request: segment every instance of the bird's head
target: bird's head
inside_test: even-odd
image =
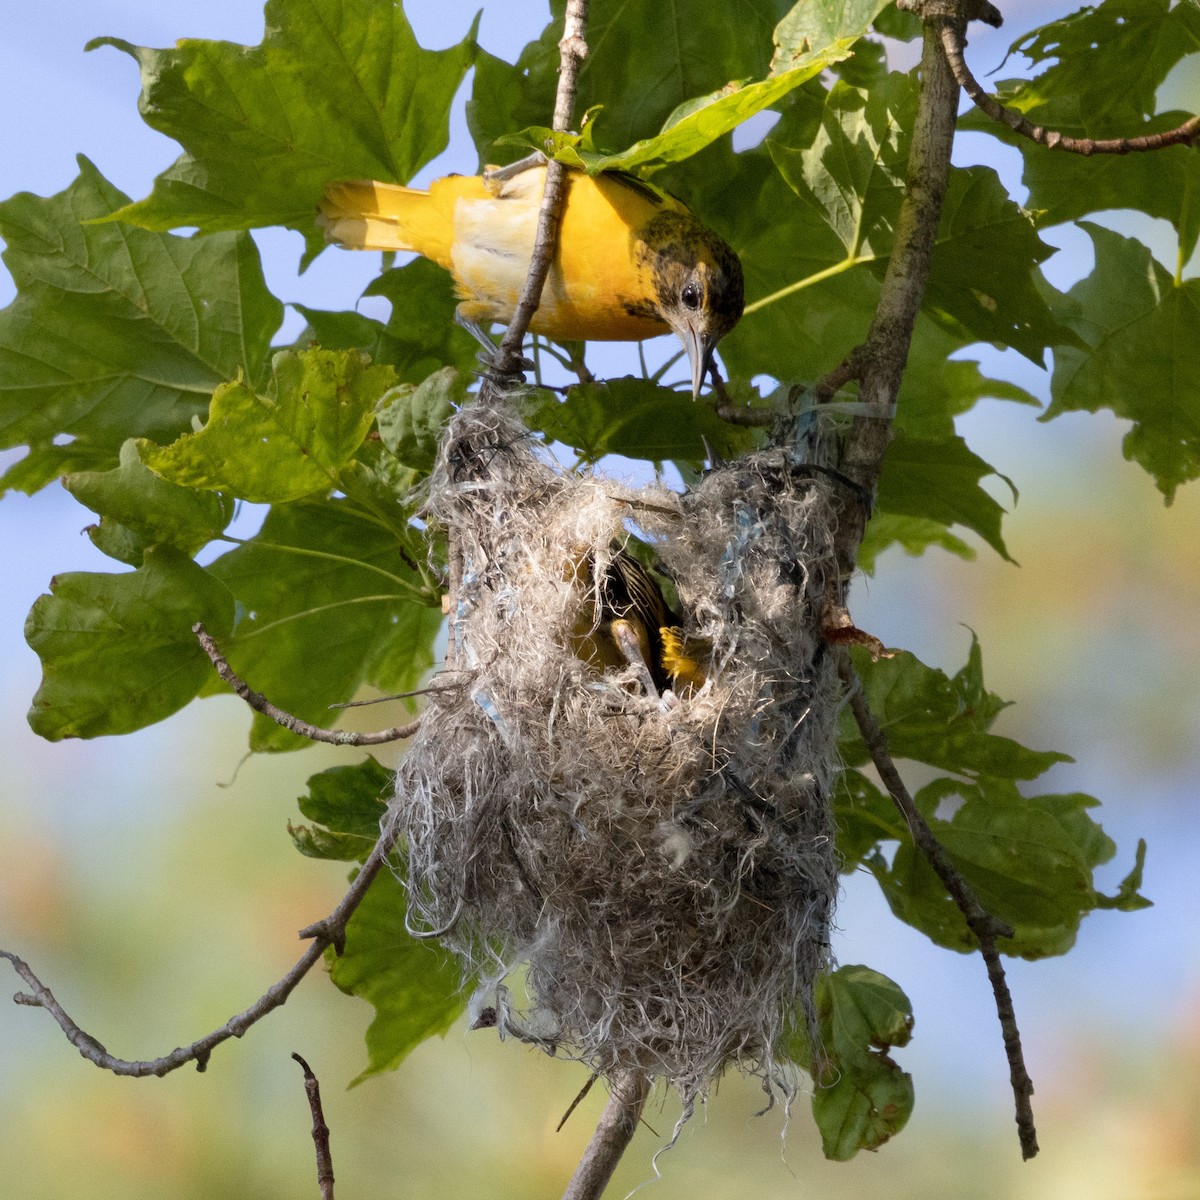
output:
[[[643,261],[650,271],[657,313],[681,339],[691,365],[693,396],[697,396],[718,342],[734,327],[742,315],[744,303],[743,273],[738,256],[726,243],[691,214],[684,212],[660,212],[639,232]]]

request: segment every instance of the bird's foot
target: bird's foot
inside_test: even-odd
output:
[[[457,308],[454,317],[455,323],[472,335],[480,343],[481,349],[477,357],[483,376],[498,386],[507,387],[524,382],[525,373],[535,369],[535,362],[523,356],[507,354],[492,339],[479,323],[463,315]]]
[[[536,150],[527,156],[515,162],[502,167],[488,166],[484,172],[484,178],[487,184],[497,183],[501,184],[528,170],[545,166],[548,160],[544,153]]]

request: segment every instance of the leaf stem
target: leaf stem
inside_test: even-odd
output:
[[[875,261],[877,256],[872,254],[862,255],[851,254],[844,259],[822,270],[801,279],[777,291],[746,305],[743,315],[749,315],[800,291],[843,273],[859,265]]]
[[[257,627],[237,638],[238,642],[244,642],[290,622],[320,613],[351,605],[367,603],[394,602],[399,598],[392,594],[377,594],[350,598],[314,606],[280,618]]]
[[[259,538],[243,539],[227,534],[221,534],[219,540],[237,545],[320,559],[376,573],[396,584],[399,588],[412,594],[427,603],[430,597],[428,593],[404,578],[372,563],[331,552],[265,541]]]

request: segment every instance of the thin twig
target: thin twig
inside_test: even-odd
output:
[[[520,349],[530,321],[540,302],[542,292],[555,252],[559,224],[566,191],[564,164],[552,159],[548,162],[533,254],[523,290],[498,352],[497,372],[502,376],[515,374],[520,358]],[[560,43],[560,73],[552,122],[552,130],[563,132],[568,130],[572,121],[579,65],[588,52],[585,37],[588,0],[568,0],[564,20],[564,32]]]
[[[1015,132],[1047,148],[1088,156],[1099,154],[1122,155],[1156,150],[1176,145],[1190,145],[1200,139],[1200,116],[1193,116],[1173,129],[1154,134],[1123,138],[1096,139],[1092,138],[1076,138],[1032,123],[1015,111],[1004,106],[978,83],[964,59],[965,41],[958,27],[951,21],[942,21],[940,28],[940,38],[947,61],[958,83],[980,109],[993,120],[1006,126]]]
[[[650,1078],[643,1072],[631,1071],[616,1078],[601,1118],[576,1171],[563,1195],[563,1200],[599,1200],[623,1154],[635,1134],[650,1088]]]
[[[838,392],[847,384],[861,378],[866,350],[865,345],[859,345],[849,352],[839,365],[829,372],[812,386],[812,396],[815,403],[824,404],[831,402]]]
[[[717,400],[714,409],[716,415],[722,420],[728,423],[745,427],[770,427],[778,421],[778,413],[773,409],[735,404],[725,386],[725,381],[716,362],[712,361],[709,365],[709,374]]]
[[[870,756],[884,784],[908,826],[914,842],[938,876],[978,942],[991,984],[1010,1072],[1021,1152],[1026,1161],[1039,1152],[1031,1101],[1033,1085],[1025,1064],[1015,1011],[997,944],[998,937],[1013,937],[1013,929],[987,912],[948,856],[909,793],[891,757],[885,735],[871,711],[848,654],[839,653],[839,673],[850,690],[850,706]]]
[[[590,1092],[599,1076],[592,1072],[564,1113],[557,1126],[555,1132],[561,1132],[566,1123],[577,1107]]]
[[[48,988],[24,961],[12,952],[0,949],[0,957],[7,959],[32,991],[14,995],[14,1003],[46,1009],[83,1057],[98,1067],[118,1075],[135,1077],[162,1076],[194,1061],[199,1071],[205,1070],[213,1048],[234,1037],[239,1037],[270,1012],[284,1004],[299,983],[331,945],[339,955],[344,951],[346,926],[370,885],[394,847],[398,831],[393,821],[381,834],[370,855],[333,913],[300,931],[299,937],[314,941],[293,967],[251,1006],[228,1020],[224,1025],[185,1047],[153,1060],[124,1060],[111,1055],[97,1039],[80,1028],[65,1011]]]
[[[381,731],[367,733],[344,730],[329,730],[315,726],[281,709],[260,693],[253,690],[231,668],[202,623],[195,623],[192,630],[221,678],[254,710],[261,713],[282,727],[312,741],[344,746],[370,746],[393,742],[414,736],[420,725],[420,717],[406,724]]]
[[[715,414],[726,423],[749,428],[763,428],[772,426],[778,421],[778,415],[774,410],[753,406],[736,406],[727,401],[719,401],[714,407]]]
[[[330,1147],[330,1131],[324,1117],[319,1083],[306,1060],[299,1053],[293,1053],[292,1057],[301,1067],[304,1073],[305,1089],[313,1121],[312,1133],[317,1163],[318,1182],[322,1200],[334,1200],[334,1177]]]

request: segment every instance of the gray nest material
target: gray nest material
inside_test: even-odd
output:
[[[838,878],[829,800],[841,688],[816,626],[831,571],[835,507],[829,479],[789,465],[782,450],[759,453],[711,472],[686,495],[565,472],[549,462],[513,414],[474,406],[459,412],[447,431],[427,506],[462,558],[450,665],[462,687],[436,694],[399,772],[393,812],[408,840],[409,929],[452,946],[482,990],[501,1029],[579,1059],[605,1077],[633,1069],[671,1080],[685,1099],[685,1116],[730,1063],[786,1090],[784,1041],[797,1025],[813,1032],[813,981],[829,963],[828,934]],[[703,687],[648,695],[636,668],[602,670],[579,659],[577,639],[601,600],[599,579],[633,528],[677,589],[684,634],[709,643]],[[509,1010],[504,980],[525,966],[525,1010]]]

